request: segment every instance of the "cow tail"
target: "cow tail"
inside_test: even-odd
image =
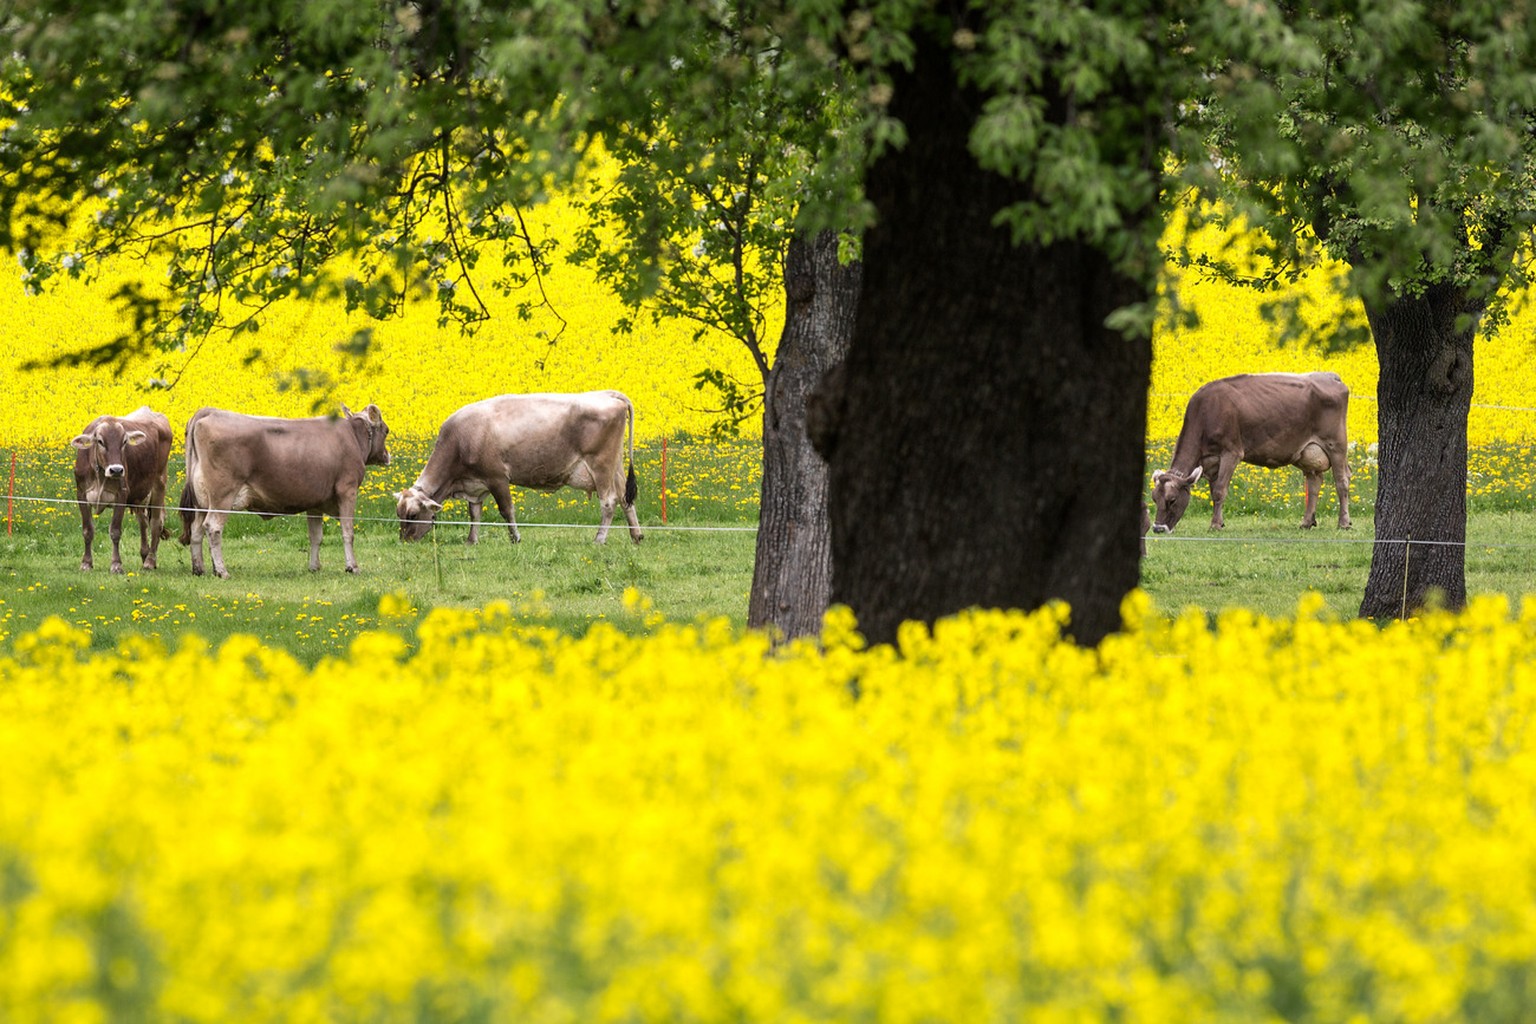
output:
[[[637,480],[633,465],[634,431],[635,414],[633,404],[626,398],[626,403],[628,407],[629,429],[628,444],[628,469],[625,488],[624,499],[625,506],[632,507],[635,503],[638,493]]]
[[[192,537],[192,527],[195,517],[195,511],[201,503],[192,482],[197,460],[194,438],[194,428],[196,420],[195,415],[193,421],[188,423],[185,446],[186,462],[185,475],[186,479],[179,503],[179,512],[183,527],[179,542],[185,546],[190,546]]]

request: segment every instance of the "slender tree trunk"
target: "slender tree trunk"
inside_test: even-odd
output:
[[[1378,356],[1379,477],[1372,563],[1359,614],[1373,618],[1398,617],[1437,602],[1454,609],[1465,604],[1467,426],[1474,381],[1473,342],[1482,305],[1468,299],[1466,290],[1452,285],[1431,285],[1422,296],[1398,296],[1388,301],[1365,304]]]
[[[816,438],[831,468],[833,601],[850,604],[870,641],[892,641],[903,619],[930,621],[973,605],[1032,608],[1057,598],[1071,604],[1070,632],[1081,643],[1094,643],[1120,626],[1120,601],[1139,581],[1139,516],[1151,350],[1149,339],[1130,340],[1103,325],[1111,311],[1152,298],[1147,287],[1116,272],[1103,252],[1079,243],[1017,245],[993,220],[998,211],[1027,195],[1021,185],[981,169],[968,149],[968,134],[979,108],[976,96],[958,87],[947,58],[933,45],[919,48],[912,71],[898,76],[892,112],[907,126],[907,146],[878,160],[866,184],[879,219],[864,241],[865,272],[853,342],[841,373],[826,382],[833,423]]]
[[[827,496],[828,466],[812,447],[806,429],[808,394],[830,367],[843,358],[851,338],[861,276],[860,264],[839,264],[837,232],[824,231],[811,238],[797,237],[790,242],[785,261],[786,308],[785,325],[765,390],[763,438],[764,455],[759,529],[747,624],[755,628],[773,628],[786,639],[817,633],[829,600],[832,567]]]

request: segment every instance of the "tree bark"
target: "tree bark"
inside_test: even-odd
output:
[[[828,369],[844,357],[852,334],[861,274],[859,263],[839,264],[838,233],[826,230],[813,237],[794,237],[785,258],[786,311],[784,328],[765,388],[763,438],[763,466],[759,528],[747,624],[754,628],[771,628],[785,639],[817,634],[829,600],[832,568],[828,506],[828,468],[807,439],[807,396]]]
[[[1467,428],[1474,381],[1472,344],[1483,308],[1458,285],[1430,285],[1421,296],[1396,296],[1384,302],[1365,303],[1378,357],[1378,484],[1372,564],[1360,610],[1361,617],[1388,618],[1411,614],[1429,604],[1459,609],[1466,601],[1465,571]]]
[[[877,161],[866,184],[878,221],[864,240],[865,271],[854,336],[842,373],[827,382],[832,424],[816,441],[830,462],[833,569],[832,600],[850,605],[871,642],[892,641],[902,620],[932,621],[970,606],[1033,608],[1058,598],[1071,604],[1070,632],[1080,643],[1093,644],[1120,625],[1120,601],[1139,580],[1139,521],[1151,345],[1105,328],[1105,317],[1123,306],[1152,299],[1148,286],[1117,272],[1104,252],[1078,242],[1015,245],[1008,230],[992,224],[999,209],[1026,197],[1025,186],[980,168],[968,148],[968,133],[981,106],[977,96],[960,87],[941,46],[920,46],[911,71],[897,75],[892,112],[907,126],[908,144]]]

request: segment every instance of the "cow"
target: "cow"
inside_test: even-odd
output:
[[[147,570],[156,569],[159,542],[171,535],[164,525],[164,504],[168,481],[168,461],[174,437],[168,418],[145,405],[122,417],[105,415],[95,418],[70,442],[77,451],[74,472],[85,549],[80,567],[84,572],[93,569],[94,518],[106,507],[114,508],[109,532],[112,544],[111,573],[123,573],[120,543],[125,512],[131,509],[140,526],[142,567]]]
[[[1224,528],[1222,509],[1234,469],[1240,461],[1271,469],[1293,465],[1302,469],[1305,481],[1305,510],[1302,528],[1316,526],[1316,504],[1324,473],[1331,468],[1339,501],[1338,528],[1352,527],[1348,510],[1350,471],[1346,458],[1348,389],[1335,372],[1243,374],[1211,381],[1199,388],[1189,401],[1169,470],[1153,473],[1154,532],[1171,533],[1189,503],[1192,487],[1202,476],[1209,481],[1213,506],[1212,529]]]
[[[367,465],[388,465],[391,457],[386,444],[389,430],[377,406],[371,404],[360,414],[341,406],[341,415],[294,419],[247,415],[214,408],[200,408],[186,425],[186,485],[181,498],[182,543],[192,547],[192,572],[204,574],[203,538],[206,534],[215,574],[229,579],[222,551],[224,524],[231,512],[253,511],[265,519],[302,512],[307,514],[310,548],[309,570],[317,572],[324,514],[340,520],[347,573],[358,572],[353,543],[354,518],[359,489]]]
[[[444,420],[424,469],[411,487],[396,493],[401,540],[414,541],[426,535],[445,501],[462,496],[468,502],[471,522],[467,544],[476,544],[483,502],[489,493],[507,524],[512,543],[520,542],[510,485],[550,491],[568,486],[599,495],[602,516],[595,543],[605,543],[616,506],[622,503],[632,540],[638,544],[643,538],[634,505],[638,488],[633,467],[634,407],[621,392],[609,390],[573,394],[512,394],[489,398],[463,406]],[[628,472],[624,465],[626,423],[628,428]]]

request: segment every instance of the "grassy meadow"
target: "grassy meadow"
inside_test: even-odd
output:
[[[710,403],[691,376],[709,365],[749,378],[744,354],[665,326],[613,337],[614,306],[598,284],[562,267],[548,284],[566,326],[503,316],[473,337],[437,329],[429,307],[377,328],[369,359],[355,363],[332,349],[360,326],[324,308],[281,310],[253,341],[139,359],[116,371],[16,371],[22,361],[120,330],[102,295],[133,267],[109,267],[96,284],[33,300],[0,279],[12,365],[0,378],[0,456],[16,455],[16,483],[0,558],[0,1021],[13,1024],[844,1022],[1525,1022],[1536,971],[1536,599],[1536,413],[1526,408],[1531,328],[1524,313],[1480,354],[1470,478],[1469,608],[1381,626],[1353,619],[1369,563],[1375,482],[1371,354],[1275,345],[1250,293],[1181,281],[1202,327],[1158,336],[1147,470],[1165,467],[1187,395],[1206,379],[1240,371],[1334,368],[1352,385],[1353,531],[1336,531],[1333,490],[1325,485],[1316,530],[1300,532],[1301,475],[1240,468],[1218,536],[1202,489],[1173,536],[1149,538],[1142,588],[1125,597],[1125,630],[1088,651],[1062,639],[1068,609],[967,612],[871,649],[845,608],[829,612],[821,638],[776,648],[744,628],[760,467],[754,438],[709,442]],[[334,521],[311,575],[302,519],[231,519],[224,548],[232,579],[191,576],[186,548],[162,542],[159,571],[139,572],[137,526],[125,525],[125,575],[108,574],[106,520],[98,519],[95,572],[82,573],[68,439],[97,412],[125,412],[148,400],[180,426],[200,404],[282,416],[377,401],[392,429],[393,465],[371,469],[359,505],[358,576],[345,575]],[[472,549],[458,501],[423,543],[398,541],[390,494],[415,478],[439,421],[462,403],[497,392],[619,387],[636,401],[642,546],[618,529],[596,547],[597,506],[572,492],[517,494],[523,543],[512,547],[493,512]],[[1318,324],[1346,314],[1317,275],[1297,285]],[[568,213],[556,205],[537,213],[553,234]]]

